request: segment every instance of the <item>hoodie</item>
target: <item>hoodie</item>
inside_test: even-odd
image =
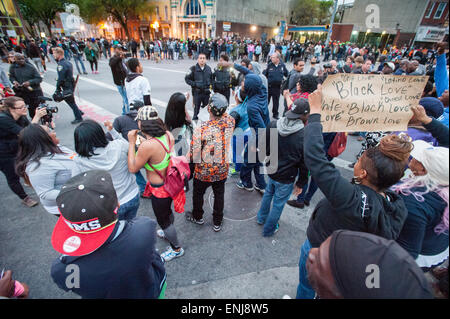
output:
[[[397,242],[416,259],[419,255],[432,256],[444,252],[449,246],[449,240],[448,233],[436,234],[434,228],[441,222],[443,214],[447,204],[436,192],[430,192],[423,195],[424,201],[420,202],[412,195],[408,195],[399,194],[403,199],[408,210],[408,215]],[[424,192],[426,188],[416,188],[410,190],[413,192]]]
[[[300,120],[290,120],[286,118],[282,118],[277,121],[272,121],[266,129],[266,154],[271,160],[273,156],[271,152],[270,134],[277,134],[278,140],[278,154],[276,158],[277,162],[277,169],[275,173],[268,175],[271,179],[284,184],[289,184],[294,183],[297,176],[298,176],[296,184],[300,189],[308,182],[308,170],[304,161],[304,123]]]
[[[257,135],[258,128],[265,128],[269,124],[270,118],[268,107],[268,100],[266,91],[263,88],[262,81],[260,77],[254,74],[248,74],[245,79],[244,86],[244,90],[247,95],[247,109],[249,120],[249,124],[251,128],[255,129]]]
[[[321,118],[320,114],[311,114],[308,120],[308,124],[305,129],[304,140],[304,152],[306,165],[310,171],[312,177],[325,196],[316,206],[310,219],[307,231],[307,238],[315,249],[336,230],[342,229],[370,233],[388,239],[397,240],[408,213],[402,198],[392,191],[385,191],[386,198],[372,189],[363,185],[352,184],[341,176],[339,170],[326,158],[322,133]]]
[[[111,175],[114,187],[118,197],[121,206],[131,200],[139,194],[139,189],[136,180],[135,175],[129,172],[128,167],[128,151],[129,143],[119,135],[115,129],[112,129],[111,134],[114,139],[104,148],[97,148],[93,151],[96,155],[91,156],[90,158],[78,156],[74,158],[75,165],[72,169],[72,177],[84,172],[91,170],[97,170],[99,169],[108,171]]]
[[[251,64],[253,68],[253,70],[251,70],[241,65],[236,63],[234,64],[234,68],[239,72],[244,75],[244,77],[248,74],[253,74],[257,75],[261,78],[263,86],[268,94],[268,81],[265,75],[263,75],[262,71],[261,66],[259,63],[252,61]]]
[[[151,87],[149,82],[147,78],[145,78],[142,74],[136,73],[131,73],[127,75],[125,82],[125,87],[127,95],[128,100],[131,106],[135,101],[140,101],[144,103],[144,105],[151,105],[151,98],[150,100],[151,92]]]

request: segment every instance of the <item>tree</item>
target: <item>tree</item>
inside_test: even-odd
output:
[[[40,21],[42,21],[47,28],[52,37],[51,26],[52,22],[55,18],[57,13],[64,10],[64,3],[67,1],[61,0],[47,0],[43,1],[31,0],[18,0],[18,4],[21,11],[27,21],[30,25],[34,25]]]
[[[130,38],[130,34],[127,25],[130,18],[147,16],[154,11],[155,6],[153,1],[143,0],[78,0],[74,1],[80,8],[80,15],[87,21],[91,23],[97,23],[105,19],[109,16],[113,17],[113,19],[121,25],[125,32],[127,37]]]
[[[330,8],[334,5],[334,1],[308,0],[293,0],[291,3],[291,20],[294,24],[301,25],[307,25],[324,24],[328,23],[331,16]]]

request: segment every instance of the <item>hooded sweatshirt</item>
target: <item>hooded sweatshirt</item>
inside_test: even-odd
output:
[[[308,170],[304,161],[304,123],[300,120],[290,120],[284,117],[276,121],[271,122],[266,130],[266,156],[269,156],[271,161],[273,154],[269,154],[274,151],[270,149],[270,134],[277,134],[278,155],[276,156],[277,162],[277,171],[273,174],[269,174],[270,178],[280,183],[287,184],[294,183],[297,176],[299,177],[296,184],[301,189],[308,180]]]
[[[313,248],[319,247],[335,230],[343,229],[371,233],[387,239],[397,240],[408,213],[404,203],[400,196],[391,191],[385,191],[386,198],[367,186],[353,184],[343,178],[333,164],[327,160],[324,150],[324,145],[320,120],[320,114],[311,114],[308,120],[308,124],[305,129],[304,143],[305,162],[318,186],[325,196],[316,206],[310,219],[307,231],[307,237]]]
[[[131,105],[135,101],[139,101],[144,102],[144,105],[151,105],[151,99],[150,101],[151,91],[151,87],[149,82],[147,78],[145,78],[142,74],[136,73],[131,73],[127,75],[125,82],[125,87],[127,95],[128,100]]]
[[[248,74],[254,74],[258,75],[261,79],[264,87],[268,95],[268,81],[265,75],[263,75],[262,71],[261,66],[259,63],[252,61],[251,64],[253,68],[253,70],[251,70],[241,65],[236,63],[234,64],[234,68],[239,72],[245,76]]]
[[[249,120],[249,124],[251,128],[255,129],[257,135],[258,128],[266,128],[269,123],[270,119],[268,108],[268,103],[267,94],[262,85],[262,81],[260,77],[254,74],[248,74],[245,79],[244,86],[244,90],[247,95],[247,109]]]
[[[139,193],[139,188],[136,182],[135,175],[129,172],[128,167],[128,151],[129,143],[119,135],[114,128],[111,132],[112,137],[116,140],[110,141],[105,148],[97,148],[93,151],[96,155],[91,156],[90,158],[78,156],[74,159],[75,164],[72,170],[72,176],[91,170],[97,170],[99,169],[108,171],[111,175],[113,183],[120,205],[124,204],[136,197]]]

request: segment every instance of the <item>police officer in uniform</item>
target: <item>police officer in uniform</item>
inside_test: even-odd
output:
[[[210,67],[206,63],[206,56],[204,53],[200,53],[198,59],[198,63],[190,68],[190,72],[185,76],[185,82],[192,88],[192,92],[194,105],[194,115],[192,120],[198,120],[198,115],[200,111],[200,108],[203,108],[209,104],[210,93],[211,95],[210,89],[212,82],[212,71]]]
[[[285,65],[281,61],[280,52],[276,52],[271,55],[271,61],[268,65],[266,70],[263,71],[263,74],[267,77],[268,81],[268,102],[270,103],[271,98],[273,98],[273,107],[272,111],[274,119],[279,119],[279,115],[278,111],[281,92],[281,86],[284,78],[288,76],[288,71]]]
[[[218,66],[215,70],[213,74],[213,89],[215,93],[219,93],[226,97],[229,104],[230,98],[230,92],[231,84],[234,79],[235,75],[231,68],[222,66]],[[220,62],[229,62],[229,57],[225,54],[220,55]]]
[[[54,101],[60,101],[64,100],[72,109],[75,117],[75,120],[70,123],[73,124],[77,124],[83,121],[82,113],[76,104],[74,96],[74,88],[73,67],[71,63],[64,58],[64,50],[59,47],[53,49],[53,55],[58,64],[57,70],[58,76],[56,88],[56,91],[54,95]]]

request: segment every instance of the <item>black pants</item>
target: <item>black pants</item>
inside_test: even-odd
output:
[[[193,94],[194,110],[194,114],[193,119],[196,120],[200,111],[200,108],[203,108],[208,105],[209,102],[210,94],[209,92],[203,92],[199,93],[195,93]]]
[[[76,120],[81,120],[82,118],[82,116],[81,112],[78,107],[76,103],[73,94],[72,96],[66,97],[64,100],[71,108],[74,114]]]
[[[16,96],[23,98],[25,103],[29,107],[28,109],[30,117],[32,118],[35,116],[35,112],[40,103],[39,101],[39,97],[44,95],[41,89],[36,89],[28,93],[28,92],[21,91],[16,93]]]
[[[153,195],[152,194],[151,201],[153,210],[159,226],[160,226],[162,230],[164,230],[170,226],[174,222],[174,218],[173,213],[171,207],[173,199],[169,197],[167,198],[159,198]]]
[[[28,196],[20,182],[20,178],[15,172],[15,160],[16,159],[12,158],[11,159],[7,158],[8,159],[0,159],[0,169],[4,174],[7,180],[7,182],[11,190],[18,196],[23,200],[24,199]]]
[[[92,60],[94,61],[89,60],[90,65],[91,69],[91,71],[94,71],[94,65],[95,67],[95,71],[98,71],[98,63],[97,59]]]
[[[221,225],[223,219],[224,201],[225,185],[226,179],[221,181],[215,182],[204,182],[194,178],[193,189],[193,215],[194,219],[198,220],[202,218],[204,213],[203,207],[204,199],[204,195],[208,187],[212,187],[214,195],[213,215],[213,219],[214,225],[219,226]]]
[[[270,86],[269,84],[268,95],[268,103],[270,104],[271,97],[273,100],[273,110],[272,108],[273,117],[278,117],[279,115],[278,111],[281,92],[281,87],[277,85],[278,86]]]

